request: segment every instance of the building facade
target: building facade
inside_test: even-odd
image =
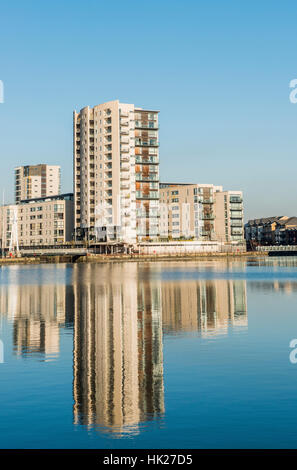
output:
[[[44,245],[49,245],[62,244],[72,240],[73,234],[73,194],[65,194],[58,196],[29,200],[13,205],[8,205],[1,207],[0,214],[0,223],[1,231],[0,236],[2,249],[15,249],[17,245],[20,247]]]
[[[296,245],[297,217],[279,216],[275,216],[273,217],[249,220],[245,227],[245,236],[248,248],[252,250],[258,246],[289,245]]]
[[[216,186],[212,184],[176,184],[160,183],[160,236],[164,239],[190,239],[202,241],[243,242],[244,238],[243,203],[242,192],[238,191],[223,191],[222,186]]]
[[[44,164],[34,165],[22,166],[15,168],[15,202],[17,203],[23,200],[59,195],[61,192],[61,173],[60,166],[56,166]]]
[[[116,100],[98,105],[93,108],[85,107],[78,113],[74,111],[74,122],[73,126],[74,138],[74,187],[75,233],[78,240],[86,238],[98,241],[113,240],[129,241],[133,243],[139,240],[158,237],[159,224],[159,167],[158,134],[158,111],[152,111],[136,108],[134,104],[124,104]]]
[[[215,209],[215,232],[218,241],[229,242],[244,242],[244,224],[243,201],[243,193],[240,191],[217,191],[215,194],[214,211]]]

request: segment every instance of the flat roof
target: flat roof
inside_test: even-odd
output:
[[[73,200],[73,193],[65,193],[63,194],[50,196],[39,198],[37,198],[22,200],[18,203],[16,204],[22,204],[38,202],[43,202],[55,200]]]

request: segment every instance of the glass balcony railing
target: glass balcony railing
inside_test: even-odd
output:
[[[242,204],[235,203],[231,203],[230,206],[230,210],[237,210],[241,211],[243,209]]]
[[[135,146],[151,147],[155,147],[159,146],[159,142],[157,140],[153,139],[146,141],[141,140],[139,139],[135,139]]]
[[[136,155],[135,160],[136,163],[145,164],[150,164],[150,163],[154,164],[158,164],[159,162],[159,161],[158,157],[152,156],[145,157],[141,155]]]
[[[159,176],[156,174],[147,174],[137,173],[136,176],[136,180],[139,181],[157,181],[159,180]]]
[[[135,123],[135,128],[138,129],[153,129],[151,130],[157,129],[159,128],[158,123],[154,122],[148,122],[140,121],[136,120]]]
[[[242,203],[242,198],[239,196],[230,196],[230,203]]]

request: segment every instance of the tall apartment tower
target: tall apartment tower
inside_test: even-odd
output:
[[[61,179],[60,172],[61,174],[60,166],[56,166],[44,164],[39,164],[37,165],[33,165],[23,166],[15,168],[15,202],[18,203],[23,200],[27,200],[32,199],[58,195],[61,193]]]
[[[134,104],[124,104],[116,100],[98,105],[93,108],[85,107],[78,113],[74,111],[74,184],[75,206],[75,229],[76,237],[91,239],[98,241],[113,240],[119,240],[133,243],[139,240],[157,237],[159,228],[159,162],[158,139],[158,111],[153,111],[136,108]]]

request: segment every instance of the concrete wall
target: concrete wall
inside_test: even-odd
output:
[[[136,246],[138,251],[139,249],[139,254],[155,255],[167,254],[169,255],[174,254],[209,253],[218,253],[222,252],[226,253],[241,252],[245,252],[246,248],[245,243],[241,244],[224,244],[216,242],[169,242],[167,243],[142,243]]]

